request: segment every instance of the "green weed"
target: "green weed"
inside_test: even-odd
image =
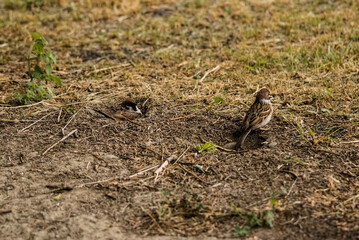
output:
[[[15,104],[18,105],[25,105],[30,103],[31,102],[37,102],[42,101],[42,100],[51,98],[53,96],[53,92],[52,88],[48,86],[44,87],[45,86],[38,86],[36,83],[30,82],[27,83],[27,88],[22,92],[15,92],[12,96],[10,100],[10,102]]]
[[[330,127],[326,132],[324,132],[316,133],[315,130],[310,127],[309,126],[305,127],[303,122],[298,120],[293,114],[291,114],[288,119],[287,117],[283,115],[283,116],[287,122],[295,128],[300,136],[306,141],[310,142],[314,145],[319,145],[317,144],[324,143],[329,144],[333,142],[335,142],[339,139],[333,137],[334,134],[341,130],[341,128],[337,126]],[[321,108],[322,113],[326,113],[330,114],[330,110],[323,108]],[[315,113],[316,115],[316,112],[312,112]]]
[[[211,110],[214,106],[220,104],[220,103],[224,103],[224,99],[220,97],[215,97],[214,96],[213,101],[209,106],[207,109],[207,111]]]
[[[28,67],[28,75],[30,76],[30,80],[27,84],[27,86],[24,90],[19,92],[15,92],[11,97],[10,102],[17,104],[25,105],[31,102],[36,102],[53,97],[53,89],[48,84],[48,82],[53,82],[58,85],[61,85],[61,81],[60,78],[52,74],[52,64],[56,64],[56,59],[50,48],[47,47],[48,43],[41,33],[36,33],[31,33],[32,39],[32,43],[30,47],[29,52],[27,59]],[[37,63],[33,64],[34,60]]]
[[[210,142],[205,142],[207,143],[197,145],[196,147],[196,151],[197,149],[198,153],[207,152],[212,152],[217,150],[216,144],[215,146],[214,144]]]
[[[244,210],[239,208],[233,204],[232,205],[233,211],[245,217],[246,222],[244,225],[240,226],[235,226],[233,229],[233,234],[236,236],[243,236],[249,234],[251,229],[256,227],[260,227],[267,226],[271,228],[273,227],[273,222],[275,217],[274,214],[275,206],[278,205],[278,202],[275,195],[273,194],[272,194],[269,200],[268,205],[270,205],[271,209],[269,210],[264,210],[258,213],[256,213],[248,212]]]
[[[189,218],[199,216],[204,209],[204,206],[201,199],[197,194],[191,193],[185,193],[180,199],[175,197],[173,198],[169,197],[171,190],[160,190],[161,201],[156,210],[156,215],[159,220],[164,223],[168,220],[174,217],[178,217]]]
[[[44,81],[48,84],[48,81],[54,82],[58,85],[61,85],[61,81],[60,78],[52,74],[52,63],[56,64],[56,59],[54,55],[49,47],[47,47],[48,43],[41,33],[31,33],[32,38],[32,42],[27,59],[28,63],[28,73],[32,81],[35,79],[40,83]],[[36,64],[33,66],[31,61],[36,61]],[[40,67],[41,63],[45,64],[44,68]]]

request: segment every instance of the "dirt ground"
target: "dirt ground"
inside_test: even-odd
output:
[[[243,218],[232,210],[231,204],[247,210],[256,211],[266,208],[270,194],[275,193],[279,202],[275,210],[274,228],[254,228],[250,236],[254,239],[354,239],[358,237],[359,225],[357,196],[358,192],[359,156],[356,146],[346,145],[336,146],[329,149],[302,142],[297,132],[279,117],[275,116],[268,131],[252,134],[247,144],[247,151],[241,153],[218,150],[210,153],[198,154],[194,147],[203,141],[210,140],[219,145],[235,140],[238,123],[219,108],[218,111],[195,111],[185,106],[176,106],[174,102],[165,104],[139,98],[139,107],[145,103],[143,117],[130,122],[115,122],[92,110],[97,109],[110,113],[118,108],[117,100],[104,105],[88,105],[78,109],[77,115],[50,110],[42,115],[47,117],[24,131],[20,129],[29,126],[28,122],[1,122],[1,215],[0,215],[2,239],[26,238],[37,239],[71,238],[134,239],[155,235],[154,239],[175,239],[157,236],[196,236],[195,239],[222,238],[232,237],[232,227],[243,222]],[[185,196],[189,197],[189,204],[203,204],[203,210],[188,216],[183,209],[171,209],[169,202],[175,200],[179,201]],[[66,125],[65,132],[77,129],[77,133],[54,147],[42,156],[43,151],[63,137],[60,129]],[[164,160],[172,157],[176,160],[154,181],[154,172]],[[1,117],[17,119],[21,110],[2,110]],[[133,174],[146,167],[157,165],[155,169],[130,178]],[[274,148],[260,145],[264,140],[278,142]],[[169,208],[172,212],[159,216],[160,206]],[[317,119],[321,124],[327,122],[334,124],[333,119]],[[335,122],[344,129],[348,119]],[[338,135],[346,134],[343,129]],[[197,194],[198,198],[194,199],[192,194]]]
[[[0,1],[0,239],[228,239],[232,238],[255,239],[359,239],[359,33],[356,28],[359,24],[359,5],[354,1],[189,0],[174,1],[168,0],[92,0],[70,1],[64,0],[8,1]],[[50,85],[53,97],[21,106],[11,101],[15,93],[24,93],[29,79],[26,57],[32,42],[30,32],[41,32],[58,60],[52,74],[60,77],[63,86]],[[237,140],[240,133],[240,124],[256,93],[262,86],[271,89],[275,113],[267,131],[258,131],[250,134],[242,151],[230,151],[228,146]],[[97,111],[111,114],[120,109],[120,101],[130,96],[136,100],[143,114],[138,120],[114,122]],[[217,145],[217,151],[199,153],[195,147],[206,142]],[[156,172],[166,160],[170,163],[156,176]]]

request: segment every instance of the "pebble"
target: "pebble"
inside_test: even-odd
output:
[[[238,142],[232,142],[228,143],[226,145],[222,146],[227,149],[234,149],[237,143]]]
[[[272,148],[276,146],[278,143],[276,142],[272,142],[268,144],[268,147]]]

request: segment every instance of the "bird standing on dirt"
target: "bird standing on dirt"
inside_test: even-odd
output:
[[[121,110],[111,116],[117,120],[131,120],[136,118],[143,114],[142,113],[138,107],[134,99],[130,98],[126,98],[121,104]]]
[[[271,98],[269,90],[264,88],[257,93],[255,101],[248,111],[244,119],[242,127],[243,131],[235,147],[236,151],[241,148],[246,138],[251,131],[257,129],[261,128],[267,124],[268,124],[271,119],[273,112],[273,108],[270,99]]]

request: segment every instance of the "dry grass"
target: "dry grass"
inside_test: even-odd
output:
[[[357,14],[358,5],[354,0],[331,3],[320,2],[264,1],[208,1],[196,0],[177,3],[169,1],[112,1],[81,1],[73,5],[66,1],[45,1],[44,7],[26,11],[15,4],[6,2],[1,15],[1,71],[0,80],[1,100],[5,101],[26,82],[25,57],[31,40],[29,32],[41,31],[49,41],[58,58],[58,73],[63,79],[64,87],[55,90],[60,96],[56,102],[61,106],[65,103],[82,102],[128,95],[180,102],[192,101],[197,104],[205,100],[210,102],[214,96],[223,97],[229,109],[237,110],[234,106],[250,102],[255,91],[264,86],[270,87],[275,96],[274,101],[283,115],[290,113],[298,117],[324,115],[340,116],[354,120],[358,118],[358,63],[359,49],[358,32],[355,27],[359,20]],[[199,81],[206,71],[220,65],[220,70],[211,74],[200,85]],[[354,135],[358,134],[358,129],[354,129]]]
[[[286,131],[296,144],[305,147],[306,151],[326,151],[333,155],[340,148],[357,148],[357,143],[345,145],[340,142],[356,141],[359,137],[359,19],[359,4],[356,0],[329,1],[249,0],[245,1],[227,0],[185,0],[177,1],[143,0],[129,1],[82,0],[75,3],[66,0],[36,1],[41,5],[24,8],[21,0],[13,1],[4,0],[0,5],[0,117],[10,119],[34,118],[39,119],[44,112],[61,110],[70,116],[81,107],[107,103],[129,95],[138,99],[151,99],[153,106],[166,106],[179,112],[164,113],[166,118],[185,118],[193,114],[214,115],[212,122],[221,121],[225,118],[236,119],[242,115],[253,99],[253,93],[265,86],[269,88],[274,96],[277,120],[275,124],[277,131]],[[170,207],[174,198],[180,203],[185,195],[175,191],[175,183],[192,185],[196,183],[181,182],[179,178],[191,175],[195,170],[182,165],[182,175],[176,175],[173,170],[160,184],[174,192],[154,197],[147,209],[139,209],[128,222],[135,225],[134,229],[152,234],[165,234],[164,230],[173,227],[171,234],[187,235],[200,234],[209,229],[211,224],[218,227],[235,213],[231,212],[229,204],[211,194],[207,199],[201,190],[199,200],[188,192],[182,203]],[[26,54],[31,42],[30,32],[39,31],[44,35],[57,58],[58,62],[55,74],[61,77],[64,86],[55,88],[56,97],[37,104],[22,108],[10,108],[7,101],[13,93],[22,89],[28,80],[26,73]],[[352,185],[338,189],[338,176],[329,176],[323,189],[310,194],[304,189],[302,193],[313,206],[321,202],[321,207],[311,211],[311,215],[319,218],[331,215],[353,217],[348,222],[352,222],[358,212],[358,174],[350,172],[355,175]],[[302,173],[301,190],[307,185],[305,169],[317,169],[325,158],[312,162],[302,152],[297,156],[286,156],[284,151],[293,149],[289,147],[281,153],[283,165],[290,166]],[[284,222],[286,211],[298,211],[293,202],[288,202],[281,207],[280,216]],[[209,158],[201,157],[202,165],[218,166],[214,156],[205,155]],[[208,107],[215,97],[222,97],[225,101],[207,113]],[[231,236],[216,229],[208,234],[216,236]],[[248,164],[248,174],[264,173]],[[259,212],[266,208],[266,200],[256,209],[247,208]],[[220,65],[219,70],[210,73],[201,81],[206,72]],[[201,200],[205,203],[201,213],[197,212]],[[263,199],[269,198],[270,192],[266,185],[266,196],[259,196]],[[337,207],[330,213],[324,213],[333,204]],[[351,167],[357,169],[359,164],[356,159]],[[287,171],[285,179],[292,182],[291,176]],[[185,148],[181,144],[177,151],[182,152]],[[201,124],[200,118],[190,123]],[[216,140],[221,141],[226,139],[221,135]],[[244,219],[236,217],[240,225]],[[227,159],[232,159],[232,155],[225,155]],[[301,198],[300,192],[293,197]],[[351,192],[343,198],[342,193]],[[210,131],[208,137],[216,135]],[[234,226],[223,227],[227,230]]]

